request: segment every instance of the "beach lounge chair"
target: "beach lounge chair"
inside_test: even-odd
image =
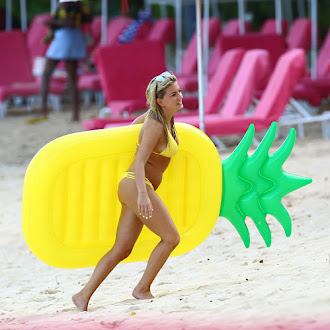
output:
[[[106,103],[110,110],[112,116],[120,116],[125,112],[129,114],[137,110],[146,108],[145,89],[149,82],[150,78],[166,70],[164,48],[164,44],[156,41],[137,41],[132,43],[120,44],[109,46],[99,47],[95,52],[94,57],[97,68],[101,78],[102,89],[105,95]]]
[[[239,19],[234,19],[229,21],[222,29],[221,33],[218,35],[214,44],[214,48],[212,52],[208,61],[208,79],[210,80],[215,72],[219,62],[221,58],[220,43],[219,45],[221,36],[225,36],[238,35],[239,33]],[[198,79],[197,72],[193,74],[183,76],[185,77],[180,77],[180,85],[183,90],[189,92],[194,92],[198,90]],[[245,32],[249,32],[251,28],[249,22],[245,20]]]
[[[11,31],[7,32],[0,32],[0,49],[5,50],[0,52],[0,118],[6,115],[8,105],[8,101],[10,97],[20,96],[24,97],[37,96],[40,94],[40,84],[32,75],[32,67],[26,40],[26,34],[21,31]],[[50,95],[56,96],[55,101],[58,107],[60,97],[63,93],[64,89],[62,84],[50,84]]]
[[[205,116],[205,132],[210,136],[220,136],[238,134],[244,134],[252,122],[256,131],[260,130],[267,129],[272,122],[279,120],[285,109],[288,103],[295,85],[300,78],[305,74],[306,66],[305,54],[303,50],[299,49],[294,49],[282,55],[279,60],[267,84],[267,86],[261,98],[252,114],[243,113],[243,110],[238,114],[231,113],[230,115],[224,116],[221,111],[220,114],[213,114]],[[192,117],[187,117],[179,120],[195,126],[199,128],[199,118],[196,116]],[[244,88],[242,83],[238,88]],[[231,90],[237,92],[232,86]],[[245,93],[240,94],[244,95]]]
[[[240,24],[238,19],[231,19],[233,20],[229,20],[224,26],[222,30],[222,35],[236,35],[240,34],[239,24]],[[245,33],[247,33],[251,31],[251,26],[249,21],[245,21],[244,23]]]
[[[276,19],[272,19],[274,18],[270,19],[267,19],[262,26],[260,30],[260,33],[263,34],[275,34],[277,33],[276,28]],[[288,22],[287,20],[283,20],[282,19],[281,24],[282,35],[285,36],[287,35],[288,26]]]
[[[45,56],[49,44],[42,42],[48,33],[49,29],[45,24],[44,26],[44,22],[50,18],[50,13],[45,13],[41,14],[35,16],[32,20],[28,28],[27,33],[27,44],[32,62],[32,64],[37,57],[41,57]]]
[[[160,18],[155,21],[147,37],[146,36],[146,40],[161,41],[165,43],[165,44],[174,42],[175,40],[175,23],[174,19],[170,18]]]
[[[210,83],[207,95],[205,98],[205,114],[206,118],[216,117],[217,118],[230,118],[236,115],[241,115],[247,111],[252,100],[254,93],[268,76],[269,74],[269,56],[267,51],[263,50],[251,50],[246,52],[239,66],[239,68],[231,85],[224,105],[221,109],[221,115],[214,114],[219,111],[223,99],[226,94],[221,88],[221,84],[217,85],[218,76],[214,76],[214,85]],[[184,115],[176,114],[176,121],[188,123],[194,125],[199,123],[199,115]],[[238,59],[244,54],[244,50],[236,50],[235,55]],[[120,125],[117,123],[110,125],[106,125],[105,128],[116,127]],[[219,65],[217,73],[220,77],[223,67]],[[216,143],[220,144],[219,139]]]
[[[299,99],[306,100],[312,105],[317,106],[320,104],[322,99],[329,97],[330,93],[330,75],[328,69],[330,58],[330,29],[329,29],[326,37],[320,49],[319,54],[317,58],[317,79],[311,79],[310,74],[306,76],[299,82],[294,91],[293,96],[295,99]]]
[[[197,34],[196,30],[190,41],[182,59],[181,68],[181,76],[193,74],[197,72]],[[212,17],[209,20],[209,46],[213,46],[215,42],[217,37],[220,33],[221,23],[219,19]],[[204,20],[202,25],[204,26]]]
[[[102,90],[100,76],[98,72],[92,73],[84,73],[78,76],[78,89],[84,92],[85,104],[89,104],[91,97],[91,93],[96,93],[94,94],[99,95]],[[117,16],[110,19],[107,25],[107,34],[106,45],[112,45],[117,44],[119,37],[125,28],[131,23],[132,19],[128,17],[124,16]],[[94,50],[101,46],[99,39],[99,44]],[[99,103],[103,103],[100,100]]]
[[[290,29],[286,38],[287,46],[288,44],[288,49],[299,48],[303,48],[306,52],[310,50],[311,46],[311,20],[308,18],[299,18],[295,20],[294,21]]]
[[[270,62],[272,69],[275,67],[276,63],[279,58],[287,49],[286,41],[283,36],[274,34],[248,33],[244,35],[226,36],[222,35],[219,41],[219,47],[220,55],[226,51],[230,49],[237,48],[243,48],[247,50],[254,49],[264,49],[268,51],[270,56]]]
[[[217,70],[209,85],[206,97],[205,108],[205,113],[214,113],[218,111],[221,106],[229,88],[241,62],[245,51],[241,49],[233,49],[224,54],[224,55],[219,63]],[[100,129],[126,125],[130,124],[137,116],[131,116],[127,118],[94,118],[83,121],[83,126],[85,130]],[[198,99],[195,97],[184,97],[183,101],[185,108],[197,109],[198,105]],[[176,114],[176,118],[190,115],[190,113],[184,113],[180,112]],[[188,108],[185,104],[189,104]]]

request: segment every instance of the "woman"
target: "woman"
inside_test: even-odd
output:
[[[122,209],[117,230],[115,243],[111,250],[99,261],[90,279],[83,289],[72,297],[74,303],[79,311],[87,311],[89,301],[93,293],[118,263],[129,256],[141,232],[143,225],[147,227],[162,239],[152,252],[145,271],[141,279],[131,294],[137,299],[153,299],[150,289],[151,284],[171,253],[180,241],[180,236],[166,207],[155,191],[161,183],[163,173],[169,165],[171,157],[178,152],[178,141],[174,125],[174,114],[183,108],[181,91],[175,76],[166,71],[151,80],[147,88],[146,97],[150,108],[147,113],[137,118],[132,124],[143,123],[139,136],[135,158],[128,170],[124,174],[118,188],[118,196],[122,205]]]
[[[77,82],[77,73],[78,61],[86,57],[86,50],[81,29],[82,24],[89,22],[92,20],[88,7],[77,0],[60,0],[58,5],[50,20],[45,22],[51,29],[50,34],[45,38],[53,40],[50,45],[46,54],[46,63],[42,78],[41,91],[42,103],[40,119],[46,119],[48,114],[47,105],[47,100],[50,78],[59,61],[65,60],[66,69],[68,78],[68,82],[71,90],[71,96],[73,108],[72,121],[79,121],[79,98]]]

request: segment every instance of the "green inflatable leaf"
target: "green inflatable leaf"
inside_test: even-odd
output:
[[[222,162],[223,166],[223,193],[220,216],[227,218],[233,225],[236,229],[241,237],[246,247],[250,247],[250,237],[248,229],[245,223],[246,216],[252,219],[268,247],[271,245],[271,233],[268,225],[266,221],[266,215],[269,214],[275,217],[283,227],[287,237],[291,235],[291,218],[287,211],[281,203],[283,196],[310,183],[311,179],[290,174],[283,171],[282,166],[291,153],[295,140],[295,130],[291,129],[290,133],[280,148],[269,156],[269,150],[274,140],[276,133],[276,122],[273,122],[270,128],[262,141],[254,153],[249,157],[247,153],[251,145],[254,135],[254,126],[251,124],[248,130],[240,143],[231,156]]]

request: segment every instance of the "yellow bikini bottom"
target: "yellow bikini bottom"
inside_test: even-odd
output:
[[[127,178],[135,180],[135,173],[133,172],[126,172],[121,176],[121,180],[125,178]],[[145,183],[148,185],[154,190],[154,188],[151,182],[145,177]]]

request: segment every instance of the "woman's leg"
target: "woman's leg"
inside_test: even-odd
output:
[[[46,61],[45,66],[42,77],[41,90],[41,96],[42,100],[41,107],[41,116],[42,116],[46,117],[48,113],[47,104],[48,95],[49,89],[49,85],[51,76],[59,61],[57,60],[47,58]]]
[[[115,243],[112,249],[100,259],[90,279],[83,289],[72,297],[73,302],[80,311],[87,311],[88,303],[92,295],[98,287],[115,267],[118,263],[128,257],[132,250],[136,241],[142,230],[143,224],[127,206],[123,205],[117,230]]]
[[[148,194],[153,206],[153,210],[152,217],[148,219],[143,218],[138,212],[137,205],[137,188],[134,180],[126,179],[126,180],[121,181],[127,185],[130,183],[130,189],[125,189],[119,190],[119,196],[136,215],[149,229],[161,238],[161,240],[151,254],[145,271],[141,279],[132,293],[135,298],[140,299],[149,299],[153,297],[150,291],[150,287],[153,281],[173,250],[179,243],[180,237],[176,227],[165,205],[157,194],[148,186],[147,187]]]
[[[66,60],[66,68],[70,90],[72,103],[73,110],[72,117],[72,121],[79,121],[80,113],[79,95],[77,78],[77,74],[78,60]]]

